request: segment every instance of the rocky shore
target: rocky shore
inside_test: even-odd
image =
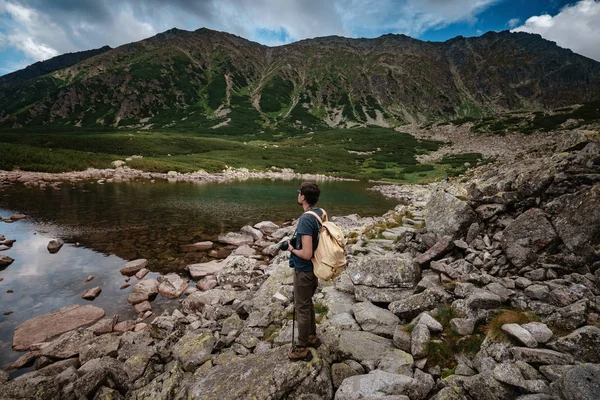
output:
[[[191,173],[181,173],[174,171],[163,173],[147,172],[130,168],[122,161],[115,161],[112,169],[98,169],[90,168],[84,171],[76,171],[60,173],[53,173],[22,171],[0,171],[0,188],[10,186],[16,183],[22,184],[28,187],[38,187],[43,188],[50,187],[59,190],[63,183],[72,183],[92,181],[102,184],[116,182],[124,182],[144,179],[152,182],[156,180],[167,180],[173,182],[196,182],[200,183],[217,182],[226,182],[253,179],[279,179],[288,180],[299,179],[311,181],[333,180],[338,181],[354,181],[353,179],[341,178],[318,174],[299,174],[290,169],[280,169],[264,172],[251,171],[245,168],[229,168],[221,173],[210,173],[203,171],[199,171]]]
[[[321,282],[315,297],[319,335],[323,343],[308,362],[290,363],[286,357],[292,337],[292,271],[288,266],[287,252],[279,252],[276,244],[292,235],[294,225],[279,227],[267,220],[220,237],[219,241],[238,248],[225,259],[187,266],[187,275],[168,274],[155,280],[144,276],[145,260],[136,260],[124,266],[121,273],[133,281],[128,300],[139,313],[139,319],[122,321],[93,306],[65,308],[29,321],[16,328],[13,347],[27,352],[14,366],[35,365],[36,370],[13,379],[0,371],[0,399],[283,399],[492,400],[597,399],[600,390],[600,143],[598,131],[572,131],[529,151],[478,168],[451,182],[415,187],[381,186],[380,191],[402,203],[382,217],[365,218],[355,215],[333,218],[346,233],[348,268],[335,282]],[[158,296],[181,300],[176,311],[154,316],[151,301]]]

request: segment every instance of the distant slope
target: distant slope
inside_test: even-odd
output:
[[[102,47],[102,48],[72,53],[68,53],[54,57],[45,61],[37,62],[21,70],[10,73],[0,77],[0,87],[4,87],[13,85],[17,85],[27,80],[35,78],[61,69],[69,67],[86,59],[103,53],[111,49],[110,45]]]
[[[524,33],[492,32],[476,38],[458,37],[442,43],[424,42],[402,35],[386,35],[373,39],[351,39],[333,36],[300,41],[288,45],[270,48],[233,35],[204,29],[192,32],[173,29],[145,40],[116,48],[68,67],[9,88],[0,89],[0,127],[47,126],[130,127],[148,129],[205,130],[216,133],[238,134],[271,128],[302,131],[331,127],[349,127],[359,125],[392,126],[399,123],[466,117],[479,117],[512,110],[545,110],[593,100],[600,94],[600,63],[576,54],[536,35]]]

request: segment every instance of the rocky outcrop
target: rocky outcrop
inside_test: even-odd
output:
[[[476,220],[477,215],[466,201],[462,200],[447,192],[443,191],[438,191],[433,194],[426,208],[426,224],[428,231],[432,232],[441,236],[447,235],[453,238],[458,238],[461,234],[465,234],[470,225]]]

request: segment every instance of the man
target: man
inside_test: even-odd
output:
[[[309,214],[303,214],[299,219],[296,234],[295,247],[290,244],[288,248],[291,253],[290,258],[290,267],[294,267],[294,306],[298,323],[298,347],[289,351],[288,358],[293,361],[310,360],[309,346],[317,348],[321,343],[316,334],[315,312],[312,298],[318,286],[318,280],[313,271],[313,264],[311,260],[318,244],[319,234],[321,226],[316,218]],[[304,211],[314,211],[322,219],[324,211],[316,206],[320,195],[320,189],[315,183],[304,182],[298,191],[297,202],[303,207]]]

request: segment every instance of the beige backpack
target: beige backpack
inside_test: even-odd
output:
[[[314,274],[320,279],[327,281],[337,277],[342,273],[346,266],[346,260],[344,251],[345,239],[341,229],[332,222],[328,221],[326,212],[323,210],[323,221],[316,212],[310,211],[304,212],[315,217],[321,225],[321,228],[317,247],[314,252],[312,260],[314,268]]]

